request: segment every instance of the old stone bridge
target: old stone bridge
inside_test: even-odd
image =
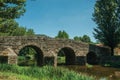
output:
[[[72,65],[73,64],[78,64],[82,65],[86,63],[87,62],[92,64],[97,63],[99,62],[101,57],[104,56],[108,56],[110,52],[109,53],[109,49],[104,47],[100,47],[93,45],[88,44],[81,42],[77,42],[73,40],[59,39],[52,38],[43,36],[10,36],[6,37],[0,37],[0,63],[4,63],[5,62],[9,64],[17,64],[18,56],[19,52],[25,47],[30,47],[34,49],[37,53],[38,55],[37,64],[39,65],[43,65],[48,63],[46,62],[52,61],[54,65],[57,65],[57,56],[60,50],[64,51],[65,55],[65,63],[68,64]]]

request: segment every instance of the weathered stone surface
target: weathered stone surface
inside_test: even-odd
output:
[[[60,50],[64,48],[64,49],[69,48],[72,50],[73,50],[74,53],[70,53],[76,55],[72,57],[76,57],[72,59],[76,60],[72,62],[75,62],[77,64],[84,64],[86,59],[85,58],[88,53],[92,51],[93,52],[101,56],[105,56],[109,55],[109,50],[108,48],[100,47],[94,45],[90,45],[86,43],[81,42],[77,42],[73,40],[60,39],[56,39],[47,37],[39,36],[9,36],[7,37],[0,37],[0,56],[8,56],[8,63],[11,64],[17,64],[17,56],[22,48],[27,47],[25,46],[29,46],[33,48],[39,53],[41,54],[42,61],[41,61],[42,63],[40,64],[44,64],[44,61],[47,60],[43,58],[48,57],[53,57],[55,58],[53,58],[51,59],[56,59],[55,57],[56,57],[58,57],[54,55],[57,55]],[[69,53],[67,58],[69,61],[71,59],[68,59],[69,57]],[[52,60],[55,64],[57,62],[53,60]],[[82,58],[80,59],[80,56]],[[67,51],[69,52],[68,49]],[[50,59],[50,58],[46,58],[49,59]],[[77,56],[78,57],[79,57],[78,59]],[[68,60],[67,62],[69,62]]]
[[[8,61],[8,64],[17,64],[17,54],[10,48],[8,48],[4,50],[0,53],[0,56],[7,56],[8,60],[7,58]]]

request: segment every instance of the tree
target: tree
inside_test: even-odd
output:
[[[22,14],[23,16],[23,14],[25,11],[25,4],[26,0],[0,0],[0,18],[4,19],[2,20],[6,19],[4,20],[8,19],[12,19],[19,18]]]
[[[59,31],[57,36],[56,37],[56,38],[69,39],[69,37],[68,33],[63,30],[64,31]]]
[[[81,41],[88,43],[91,43],[90,37],[86,35],[82,35],[84,36],[81,38]]]
[[[14,30],[18,27],[19,27],[19,25],[15,20],[11,19],[9,20],[7,20],[1,23],[0,26],[0,35],[2,36],[5,35],[3,36],[8,36],[12,35]]]
[[[26,35],[31,36],[29,35],[34,35],[35,34],[33,29],[28,29],[26,33]]]
[[[81,41],[80,37],[76,36],[74,38],[75,41]]]
[[[65,39],[69,39],[69,37],[68,33],[63,30],[62,35],[63,33],[63,38]]]
[[[105,45],[109,46],[111,49],[111,55],[114,55],[114,48],[117,47],[117,46],[120,42],[120,0],[97,0],[95,6],[93,15],[93,19],[96,23],[98,25],[95,29],[94,27],[94,33],[93,33],[95,38]]]
[[[87,43],[91,43],[91,39],[90,38],[88,35],[84,35],[81,37],[76,36],[75,35],[74,40],[79,41],[86,42]]]
[[[22,36],[26,34],[26,28],[24,27],[17,27],[12,33],[11,35],[14,36]]]
[[[20,34],[24,34],[25,33],[21,33],[19,32],[24,30],[24,29],[19,27],[18,23],[13,19],[17,18],[21,17],[20,16],[24,14],[25,10],[25,4],[26,0],[0,0],[0,35],[5,36],[7,36],[19,34],[20,36]]]
[[[62,34],[62,30],[61,32],[60,30],[55,38],[61,38]]]
[[[19,26],[19,25],[15,20],[11,19],[7,20],[1,23],[0,26],[0,36],[20,36],[29,35],[27,36],[31,35],[34,35],[34,33],[33,29],[27,29],[24,27]]]

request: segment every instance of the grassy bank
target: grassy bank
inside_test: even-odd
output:
[[[36,78],[27,76],[20,74],[22,75],[18,74],[9,72],[0,72],[0,80],[39,80]],[[45,79],[44,78],[44,80],[45,80]]]
[[[94,80],[93,77],[89,77],[81,74],[76,73],[76,72],[70,71],[67,69],[61,68],[57,67],[59,68],[55,68],[51,66],[46,66],[39,68],[41,67],[21,67],[14,65],[0,64],[0,80],[2,77],[2,80]]]

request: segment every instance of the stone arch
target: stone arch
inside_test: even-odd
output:
[[[93,65],[97,65],[98,63],[98,55],[94,52],[90,51],[87,55],[87,63]]]
[[[43,52],[40,48],[39,46],[32,44],[25,44],[27,45],[20,46],[20,47],[18,51],[17,55],[19,55],[20,51],[26,47],[30,47],[34,49],[35,50],[37,54],[35,54],[36,62],[37,62],[37,66],[42,66],[44,64],[43,60],[44,62],[43,57],[44,57]]]
[[[73,49],[69,47],[64,47],[60,49],[57,55],[59,55],[59,52],[63,51],[65,56],[65,65],[71,65],[75,64],[75,53]]]

